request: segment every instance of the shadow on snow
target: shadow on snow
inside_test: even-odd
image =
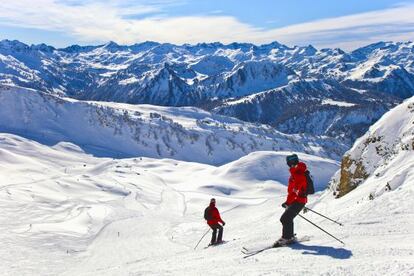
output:
[[[322,246],[308,245],[300,244],[301,243],[293,245],[290,247],[295,250],[303,250],[302,254],[307,255],[320,255],[329,256],[336,259],[349,259],[352,255],[352,251],[349,250],[344,248],[337,248],[329,246]]]

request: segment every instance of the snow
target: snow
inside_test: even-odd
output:
[[[306,275],[414,275],[414,211],[412,207],[414,192],[414,120],[414,98],[409,99],[383,116],[354,146],[347,154],[353,158],[362,160],[370,176],[354,190],[337,200],[332,192],[334,185],[325,190],[332,177],[338,179],[340,164],[329,157],[322,138],[306,139],[298,135],[285,135],[263,125],[257,126],[190,107],[177,108],[80,101],[52,96],[29,89],[1,86],[0,93],[0,239],[0,275]],[[286,197],[286,185],[289,174],[284,158],[293,151],[307,164],[314,178],[317,193],[309,197],[308,207],[343,223],[343,228],[313,213],[301,214],[344,241],[343,245],[299,217],[294,220],[297,236],[311,236],[310,240],[290,247],[269,250],[249,258],[244,258],[240,248],[268,246],[281,235],[280,215],[284,212],[280,206]],[[203,211],[211,197],[215,197],[225,222],[224,239],[230,242],[220,246],[203,249],[208,244],[209,232],[197,249],[193,249],[208,228],[203,219]],[[168,145],[175,150],[174,155],[166,154]],[[130,129],[143,131],[134,136]],[[204,139],[195,139],[189,134],[196,134]],[[334,100],[333,104],[345,104]]]
[[[399,154],[403,154],[407,151],[413,150],[414,132],[414,120],[413,116],[414,108],[414,97],[412,97],[385,114],[381,119],[371,126],[367,133],[356,141],[354,145],[346,154],[354,159],[361,158],[368,161],[363,163],[366,170],[370,175],[378,168],[385,165]]]
[[[351,90],[355,91],[361,94],[368,92],[366,91],[368,90],[361,89],[351,88]]]
[[[138,104],[142,103],[167,106],[198,106],[251,122],[270,124],[279,130],[289,133],[305,133],[309,135],[327,135],[349,148],[357,137],[366,131],[367,127],[389,109],[412,95],[414,88],[412,43],[381,43],[365,47],[350,53],[337,49],[316,49],[310,45],[303,47],[288,47],[275,42],[264,45],[237,43],[226,45],[219,43],[203,43],[195,45],[177,45],[148,42],[127,46],[110,42],[104,45],[92,46],[71,46],[64,49],[57,49],[43,44],[30,46],[17,41],[2,40],[0,44],[0,83],[26,87],[53,94],[81,99]],[[315,129],[312,125],[316,117],[325,117],[326,112],[340,112],[342,117],[353,116],[368,108],[366,122],[354,122],[343,120],[322,124]],[[321,108],[320,102],[327,99],[356,103],[354,108],[340,108],[336,105],[326,105]],[[293,112],[285,112],[294,103],[307,108],[299,117]],[[370,99],[380,104],[374,111]],[[361,129],[358,133],[351,134],[349,129]],[[238,99],[230,104],[225,104],[228,99]],[[322,83],[316,88],[312,79]],[[245,101],[242,97],[256,95],[247,99],[255,102]],[[298,86],[291,91],[284,88]],[[351,90],[365,93],[354,94]],[[382,93],[393,96],[387,98]],[[307,88],[303,86],[310,82]]]
[[[356,105],[354,103],[350,103],[341,101],[337,101],[330,99],[326,99],[322,101],[322,105],[333,105],[345,107],[351,107]]]
[[[337,210],[337,215],[343,220],[350,220],[358,229],[358,233],[354,232],[354,239],[363,242],[367,249],[374,254],[384,254],[382,258],[367,263],[368,273],[375,274],[374,271],[389,275],[412,275],[414,271],[414,242],[414,213],[411,199],[414,193],[414,98],[410,98],[385,114],[381,119],[371,126],[368,132],[356,141],[353,147],[345,154],[349,159],[360,163],[368,175],[367,179],[362,179],[358,186],[353,190],[339,199],[333,199],[333,194],[331,190],[336,190],[340,175],[338,171],[332,180],[331,189],[326,191],[321,197],[320,202],[317,206],[323,210]],[[352,172],[355,168],[354,162],[348,170]]]
[[[244,122],[236,119],[213,114],[193,107],[160,107],[149,105],[134,105],[104,102],[88,102],[58,97],[28,89],[16,87],[2,86],[0,90],[0,130],[13,133],[52,145],[61,141],[74,142],[87,152],[112,157],[120,157],[143,156],[157,158],[171,158],[187,161],[211,164],[223,164],[237,159],[251,152],[259,150],[294,150],[331,158],[338,159],[338,144],[329,138],[293,135],[286,135],[264,125],[256,125]]]
[[[294,72],[279,64],[270,62],[260,61],[250,61],[248,62],[244,62],[237,65],[230,71],[223,75],[226,82],[218,85],[218,89],[216,93],[219,96],[231,95],[235,97],[247,96],[268,90],[274,88],[281,87],[287,85],[289,82],[298,79]]]
[[[4,245],[0,249],[2,275],[208,275],[212,274],[229,275],[241,274],[256,275],[270,274],[287,275],[365,275],[411,275],[414,271],[413,252],[413,212],[409,207],[411,201],[400,199],[413,197],[412,185],[405,181],[399,188],[383,197],[372,201],[360,199],[360,194],[353,195],[351,199],[334,200],[329,193],[311,195],[309,207],[342,222],[344,227],[333,224],[312,213],[303,215],[345,241],[345,247],[298,217],[295,222],[297,235],[310,235],[311,240],[292,247],[270,250],[244,260],[240,250],[242,246],[257,247],[268,245],[280,236],[281,227],[278,220],[283,210],[280,205],[285,199],[287,168],[283,161],[288,152],[256,152],[228,164],[217,166],[167,159],[137,158],[117,159],[97,157],[84,153],[81,148],[71,143],[60,143],[52,147],[16,135],[1,133],[0,138],[0,206],[2,213],[0,220],[0,236]],[[231,242],[221,246],[205,249],[210,233],[194,251],[194,246],[208,229],[201,216],[210,197],[215,197],[225,223],[224,238]],[[299,153],[300,158],[309,165],[318,184],[326,185],[329,178],[338,168],[338,164],[330,160]]]
[[[126,85],[138,82],[140,80],[138,79],[137,78],[133,76],[133,77],[119,81],[119,84],[122,85]]]
[[[151,43],[145,43],[127,46],[110,42],[103,45],[83,47],[76,45],[63,49],[55,49],[44,44],[29,46],[18,41],[1,40],[0,45],[0,55],[6,56],[8,60],[1,58],[1,62],[14,69],[12,83],[51,92],[58,86],[62,86],[69,97],[83,93],[85,98],[95,99],[109,88],[124,91],[112,97],[106,95],[105,100],[129,102],[140,92],[125,84],[134,84],[140,87],[147,87],[145,75],[168,64],[173,67],[176,65],[186,70],[174,70],[178,78],[189,86],[181,92],[182,87],[175,87],[173,93],[188,93],[194,89],[198,92],[209,91],[212,97],[219,96],[232,97],[251,94],[286,85],[301,76],[306,79],[314,77],[325,80],[334,79],[344,85],[343,80],[352,80],[345,85],[349,88],[375,90],[371,85],[381,85],[388,78],[396,80],[400,77],[390,74],[397,69],[404,69],[406,77],[400,80],[403,86],[411,86],[412,82],[413,60],[412,42],[380,43],[367,46],[348,53],[336,48],[319,50],[310,45],[303,47],[296,46],[291,48],[276,42],[265,45],[257,45],[241,43],[234,43],[227,45],[216,43],[192,45],[179,45]],[[154,89],[147,89],[146,94],[157,94],[157,82],[161,80],[157,78],[152,80]],[[380,69],[382,76],[370,76],[372,69]],[[186,76],[189,72],[203,77],[194,78]],[[145,65],[145,69],[135,70],[137,65]],[[395,87],[391,94],[398,94],[400,89]],[[24,75],[23,80],[13,79],[19,75]],[[111,79],[107,86],[103,84],[107,79]],[[133,80],[128,80],[133,76],[137,77]],[[404,91],[403,98],[407,97]],[[0,73],[4,72],[0,67]]]
[[[128,158],[100,157],[89,153],[76,143],[63,141],[53,144],[45,144],[13,134],[2,132],[0,138],[0,235],[3,245],[0,249],[2,275],[219,275],[264,275],[268,274],[287,275],[412,275],[414,271],[414,213],[411,200],[414,195],[414,156],[411,151],[401,150],[383,166],[379,166],[362,185],[337,200],[330,189],[325,190],[331,177],[339,168],[339,162],[299,152],[299,158],[307,164],[314,178],[318,193],[309,197],[308,207],[344,224],[339,226],[311,212],[301,214],[344,241],[344,246],[299,217],[295,219],[295,229],[299,236],[311,236],[310,240],[290,247],[269,250],[244,260],[241,247],[256,248],[269,245],[281,235],[279,218],[283,211],[280,205],[285,201],[288,170],[284,159],[292,151],[255,151],[230,162],[219,165],[139,156]],[[409,100],[388,113],[372,127],[367,135],[388,133],[384,141],[412,141],[412,118],[413,102]],[[208,243],[210,232],[195,251],[194,246],[208,229],[201,215],[211,197],[215,197],[225,223],[224,239],[230,241],[222,246],[203,249]],[[107,103],[111,105],[128,109],[140,108],[143,113],[152,106],[137,107]],[[153,107],[158,112],[172,112],[168,107]],[[352,152],[365,140],[360,138]],[[188,108],[187,112],[197,112],[196,108]],[[386,190],[387,183],[392,189]]]
[[[234,100],[230,99],[225,102],[226,105],[237,105],[241,103],[250,102],[254,101],[256,98],[260,96],[260,94],[264,93],[266,92],[260,92],[262,93],[257,93],[253,95],[242,97],[236,100]]]
[[[0,138],[0,205],[2,209],[1,228],[2,240],[7,240],[14,251],[10,252],[8,246],[0,249],[0,256],[7,255],[1,269],[8,274],[29,274],[54,275],[65,272],[69,275],[100,273],[104,275],[123,274],[127,271],[138,272],[145,267],[150,268],[151,263],[141,264],[140,259],[156,261],[162,259],[173,261],[175,254],[195,256],[200,252],[192,250],[196,238],[206,227],[200,219],[200,211],[211,196],[216,197],[230,225],[235,224],[228,213],[234,209],[242,209],[264,203],[276,195],[281,199],[284,188],[278,180],[286,180],[279,176],[286,169],[283,161],[288,153],[258,152],[226,165],[218,167],[169,159],[134,158],[126,159],[98,158],[85,153],[76,145],[65,142],[50,147],[16,135],[1,133]],[[322,166],[327,165],[326,175],[338,169],[338,164],[332,161],[303,154],[303,158],[314,168],[316,178]],[[260,163],[261,169],[257,171],[245,169]],[[21,250],[32,257],[25,260],[20,259]],[[321,184],[327,186],[327,177],[321,177]],[[115,257],[111,252],[117,252]],[[233,192],[227,193],[232,188]],[[29,262],[28,266],[22,265]]]

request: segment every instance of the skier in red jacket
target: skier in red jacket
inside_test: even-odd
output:
[[[307,169],[305,163],[299,161],[299,157],[295,154],[286,157],[287,164],[289,167],[290,175],[287,192],[288,192],[287,199],[282,205],[285,210],[280,219],[283,226],[282,236],[279,240],[275,242],[275,246],[280,245],[284,245],[295,242],[294,231],[294,225],[293,220],[299,213],[304,207],[307,202],[307,196],[306,192],[307,188],[307,183],[305,173]]]
[[[216,202],[214,198],[212,198],[209,205],[205,210],[204,216],[207,221],[207,224],[211,227],[213,231],[210,245],[214,245],[222,243],[223,229],[223,225],[224,227],[225,223],[221,218],[220,214],[218,210],[215,206]],[[217,231],[218,229],[219,231],[218,236],[216,239]],[[218,224],[220,222],[222,225]]]

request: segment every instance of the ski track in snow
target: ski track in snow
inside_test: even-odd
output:
[[[99,158],[80,152],[73,152],[60,147],[50,147],[10,134],[0,134],[2,141],[0,146],[0,237],[2,241],[0,275],[260,275],[414,275],[414,213],[410,199],[414,196],[414,189],[399,190],[372,201],[357,198],[360,194],[334,201],[329,192],[319,193],[310,198],[309,207],[342,222],[345,226],[341,227],[309,212],[303,215],[346,242],[345,247],[298,217],[295,221],[297,235],[310,235],[312,240],[289,247],[268,250],[246,259],[240,251],[243,246],[250,247],[268,246],[281,235],[279,218],[283,211],[280,205],[284,200],[286,187],[276,181],[264,179],[265,169],[251,170],[258,164],[276,171],[271,175],[286,174],[287,167],[268,166],[273,162],[278,163],[286,155],[254,153],[236,162],[219,167],[166,159],[137,158],[121,159]],[[225,221],[224,239],[230,241],[218,247],[203,248],[209,241],[210,231],[195,251],[195,245],[208,228],[203,219],[202,212],[213,195]],[[309,165],[323,166],[325,161],[305,155]],[[331,169],[330,175],[336,171],[337,167]]]

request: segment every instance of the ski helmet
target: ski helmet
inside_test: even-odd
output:
[[[299,159],[297,154],[291,154],[293,155],[288,155],[286,158],[287,165],[289,166],[289,167],[293,165],[297,165],[299,163]]]

